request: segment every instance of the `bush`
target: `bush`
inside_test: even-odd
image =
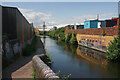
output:
[[[57,35],[56,31],[51,31],[47,34],[52,38],[57,39],[58,35]]]
[[[64,32],[60,32],[62,33],[59,33],[60,39],[61,41],[65,41],[65,36]]]
[[[76,37],[75,31],[74,33],[73,31],[73,35],[71,39],[70,38],[70,43],[73,44],[78,44]]]
[[[106,35],[105,30],[103,30],[102,35],[105,36]]]
[[[39,35],[44,35],[44,31],[39,31]]]
[[[69,43],[72,36],[70,32],[69,31],[66,35],[65,42],[68,43]]]
[[[115,61],[115,62],[120,61],[120,54],[119,41],[119,37],[116,38],[115,37],[113,41],[110,41],[108,48],[108,51],[106,52],[106,56],[108,60]]]
[[[48,32],[48,36],[52,37],[50,38],[58,39],[58,34],[59,36],[61,40],[61,41],[65,41],[65,37],[64,30],[65,32],[65,27],[62,27],[58,29],[53,31]]]
[[[37,48],[36,43],[37,45],[37,37],[34,37],[34,38],[31,45],[28,44],[23,51],[23,56],[27,56],[31,55],[31,54],[36,52]]]

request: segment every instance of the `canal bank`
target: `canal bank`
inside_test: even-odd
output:
[[[37,46],[36,44],[37,48],[37,51],[31,55],[23,57],[25,56],[23,56],[19,59],[17,60],[12,64],[3,70],[2,76],[3,74],[2,78],[4,79],[8,78],[7,79],[13,78],[14,79],[18,78],[21,79],[25,78],[23,79],[32,79],[32,71],[33,73],[32,66],[32,60],[33,56],[41,54],[45,54],[45,50],[44,49],[43,44],[39,37],[37,37]]]
[[[54,63],[52,63],[51,68],[54,72],[56,72],[60,71],[60,77],[63,77],[61,76],[71,74],[70,78],[120,78],[119,75],[120,77],[120,71],[119,67],[120,65],[116,63],[112,63],[107,61],[105,57],[105,54],[101,52],[88,48],[86,48],[82,46],[79,47],[79,46],[68,45],[63,42],[59,42],[55,40],[51,39],[48,37],[44,38],[46,39],[42,38],[41,37],[42,42],[44,42],[45,47],[48,53],[51,57],[51,58]]]

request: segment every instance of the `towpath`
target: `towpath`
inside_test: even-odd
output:
[[[39,37],[38,39],[37,37],[37,51],[31,55],[26,57],[22,57],[14,62],[14,63],[9,66],[4,70],[2,75],[4,76],[2,77],[7,79],[10,78],[8,79],[12,78],[14,80],[14,79],[18,79],[19,77],[19,80],[22,79],[20,80],[26,79],[24,80],[32,79],[32,71],[33,73],[32,68],[32,59],[34,55],[39,54],[45,53],[44,49],[43,48],[42,42]]]

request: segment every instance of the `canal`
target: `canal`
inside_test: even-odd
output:
[[[48,54],[50,55],[53,62],[51,66],[52,70],[55,72],[61,71],[60,72],[60,77],[62,77],[62,76],[71,74],[70,78],[120,78],[120,65],[118,63],[114,63],[108,62],[105,58],[105,54],[101,52],[96,51],[85,47],[79,46],[75,46],[66,44],[63,42],[62,42],[55,40],[52,39],[47,36],[48,37],[44,38],[41,37],[42,42],[43,42]]]

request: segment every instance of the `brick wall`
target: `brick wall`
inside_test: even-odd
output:
[[[118,27],[110,27],[98,28],[94,28],[84,29],[70,30],[69,29],[67,25],[66,27],[65,34],[67,34],[69,30],[71,33],[74,32],[78,34],[82,34],[95,35],[102,35],[103,31],[104,29],[107,37],[108,36],[118,35]]]

